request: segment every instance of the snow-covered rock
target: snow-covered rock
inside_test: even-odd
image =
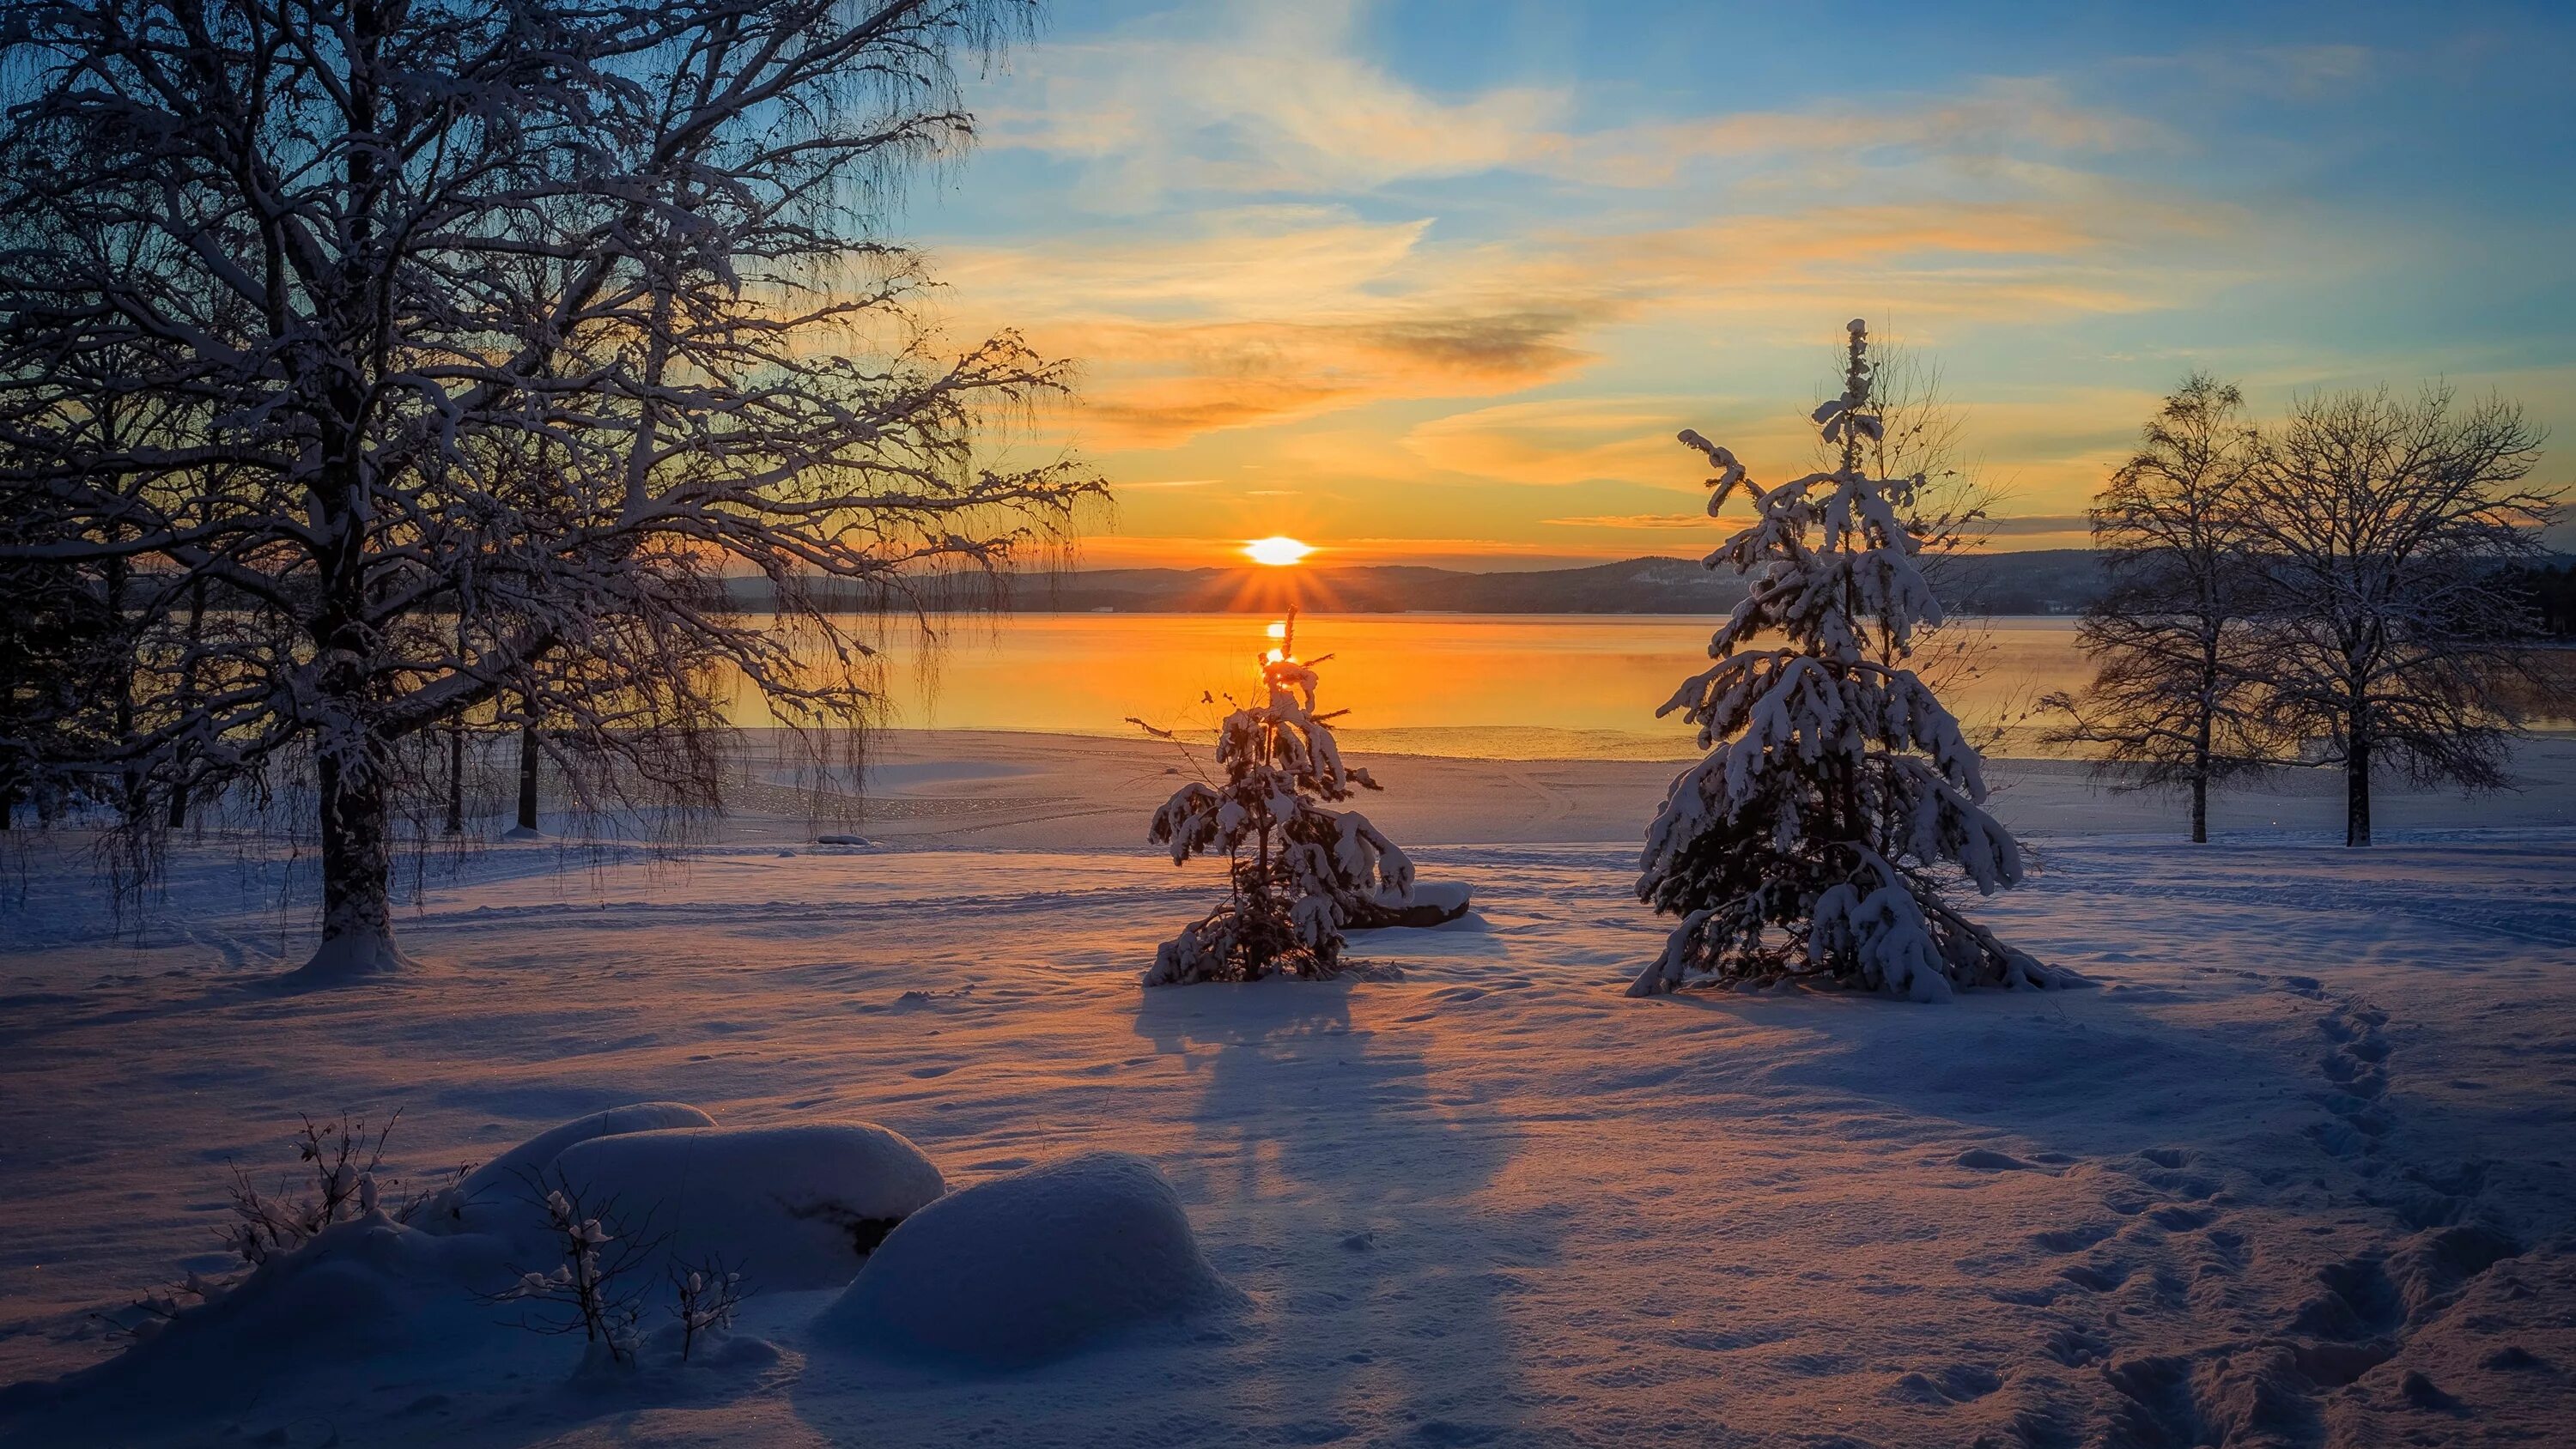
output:
[[[1177,1194],[1150,1162],[1130,1154],[1094,1152],[999,1177],[950,1195],[918,1212],[892,1233],[816,1326],[819,1339],[851,1347],[988,1368],[1022,1366],[1055,1359],[1125,1330],[1233,1303],[1238,1296],[1206,1263]]]
[[[1377,897],[1347,908],[1345,926],[1350,929],[1431,928],[1464,918],[1471,905],[1471,891],[1464,883],[1415,881],[1407,892],[1381,891]]]
[[[670,1261],[691,1266],[717,1256],[765,1292],[830,1288],[848,1283],[889,1228],[941,1197],[946,1188],[938,1168],[902,1135],[871,1124],[840,1123],[752,1129],[701,1127],[596,1136],[571,1145],[553,1160],[546,1177],[578,1191],[586,1211],[621,1218],[624,1232],[661,1238]]]

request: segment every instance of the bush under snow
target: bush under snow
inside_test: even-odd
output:
[[[991,1369],[1027,1365],[1063,1356],[1128,1329],[1235,1302],[1237,1297],[1201,1255],[1182,1203],[1152,1163],[1125,1153],[1094,1152],[1023,1170],[958,1191],[919,1211],[891,1234],[817,1326],[822,1338],[847,1346]]]
[[[852,1280],[869,1252],[896,1224],[941,1196],[946,1189],[940,1171],[910,1141],[884,1128],[865,1124],[820,1124],[756,1129],[690,1128],[603,1136],[576,1143],[554,1159],[547,1177],[576,1186],[593,1206],[614,1202],[630,1233],[649,1234],[675,1264],[696,1264],[719,1257],[764,1292],[836,1287]]]
[[[430,1356],[468,1352],[508,1329],[495,1306],[522,1301],[527,1280],[560,1261],[560,1236],[546,1209],[547,1188],[570,1183],[605,1240],[632,1244],[636,1313],[627,1330],[694,1307],[694,1321],[667,1325],[673,1362],[687,1340],[720,1333],[745,1288],[818,1289],[849,1283],[871,1244],[889,1225],[939,1198],[945,1186],[936,1167],[901,1135],[855,1122],[727,1131],[689,1105],[650,1102],[590,1115],[545,1132],[503,1154],[406,1224],[373,1204],[276,1250],[240,1279],[198,1285],[203,1299],[145,1323],[128,1351],[85,1372],[12,1390],[13,1408],[53,1407],[70,1414],[198,1414],[208,1405],[252,1398],[273,1377],[389,1355]],[[708,1264],[745,1274],[707,1289]],[[695,1271],[699,1282],[695,1305],[677,1302]]]
[[[649,1102],[608,1109],[566,1122],[518,1145],[475,1170],[458,1186],[458,1220],[467,1231],[497,1231],[528,1220],[532,1202],[527,1189],[531,1178],[551,1165],[564,1151],[578,1143],[599,1137],[667,1129],[711,1128],[715,1119],[692,1105],[668,1102]]]

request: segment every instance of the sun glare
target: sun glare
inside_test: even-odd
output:
[[[1313,550],[1310,546],[1296,539],[1284,536],[1272,536],[1251,541],[1245,545],[1244,552],[1256,563],[1268,566],[1283,566],[1294,565]]]

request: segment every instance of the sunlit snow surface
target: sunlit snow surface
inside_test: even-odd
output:
[[[226,1161],[282,1173],[297,1112],[405,1112],[393,1153],[407,1173],[487,1156],[561,1120],[633,1100],[691,1101],[729,1128],[858,1119],[904,1133],[959,1187],[1085,1149],[1142,1154],[1177,1187],[1211,1264],[1247,1298],[1228,1312],[1035,1368],[967,1374],[856,1357],[808,1333],[829,1292],[755,1297],[743,1328],[785,1350],[744,1370],[621,1391],[565,1387],[578,1345],[499,1329],[438,1359],[392,1359],[278,1383],[169,1442],[412,1443],[1043,1444],[2340,1444],[2544,1442],[2575,1420],[2576,830],[2526,823],[2564,805],[2421,802],[2394,840],[2365,854],[2249,825],[2212,848],[2077,830],[2086,810],[2131,831],[2161,823],[2152,805],[2031,789],[2020,806],[2042,873],[1984,911],[2004,938],[2099,983],[2074,993],[1972,995],[1938,1008],[1799,992],[1626,1000],[1618,990],[1662,933],[1629,895],[1633,847],[1513,840],[1535,820],[1607,836],[1644,778],[1605,766],[1519,772],[1558,794],[1485,786],[1391,829],[1434,878],[1471,884],[1479,915],[1457,928],[1359,937],[1355,955],[1402,965],[1403,981],[1138,991],[1133,974],[1215,883],[1133,846],[1031,849],[1090,829],[1089,804],[929,815],[889,851],[806,848],[786,827],[672,860],[506,846],[431,871],[401,932],[422,971],[387,983],[288,997],[263,985],[300,917],[261,901],[274,873],[213,846],[184,854],[141,946],[113,942],[84,862],[42,848],[17,858],[0,979],[0,1380],[61,1374],[110,1351],[88,1316],[215,1259]],[[973,799],[972,772],[920,770],[910,788]],[[987,796],[1037,802],[1044,783],[1000,769]],[[1383,766],[1395,808],[1409,772]]]

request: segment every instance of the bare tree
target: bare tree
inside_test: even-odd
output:
[[[18,559],[0,563],[0,715],[0,832],[13,828],[19,804],[62,782],[54,777],[54,763],[90,743],[77,733],[95,722],[84,703],[109,651],[112,631],[101,592],[79,566],[58,561]],[[0,547],[26,540],[25,511],[10,490],[0,489]]]
[[[2419,781],[2452,783],[2470,791],[2500,787],[2516,712],[2497,677],[2518,667],[2516,641],[2527,611],[2506,567],[2538,551],[2537,530],[2559,502],[2556,492],[2523,486],[2539,459],[2542,434],[2513,403],[2494,399],[2462,408],[2447,387],[2434,386],[2410,404],[2380,393],[2348,392],[2304,398],[2264,446],[2247,484],[2244,517],[2264,590],[2259,637],[2252,651],[2269,704],[2282,727],[2308,742],[2309,762],[2341,767],[2346,779],[2348,846],[2370,844],[2373,772],[2395,766]]]
[[[2248,669],[2256,604],[2245,514],[2259,443],[2238,387],[2195,372],[2145,426],[2139,450],[2115,471],[2092,509],[2093,537],[2107,577],[2106,589],[2086,608],[2077,637],[2098,671],[2081,697],[2054,693],[2041,703],[2060,719],[2048,736],[2053,743],[2093,746],[2123,788],[2181,789],[2189,795],[2191,840],[2206,843],[2209,795],[2215,784],[2266,764],[2275,744],[2266,734],[2262,696]]]
[[[309,776],[322,850],[322,944],[306,971],[327,978],[396,966],[387,889],[397,796],[435,793],[433,730],[527,697],[555,747],[704,805],[717,790],[703,738],[734,678],[798,728],[850,732],[870,715],[866,644],[832,610],[850,597],[900,609],[923,573],[1001,569],[1099,487],[1068,461],[1000,471],[976,445],[986,423],[1060,389],[1064,373],[1007,334],[949,355],[920,326],[921,268],[883,229],[893,186],[916,164],[955,153],[972,134],[951,71],[954,56],[990,57],[1034,22],[1032,0],[20,0],[0,34],[11,105],[0,138],[0,479],[34,501],[33,542],[0,544],[0,557],[124,567],[137,643],[132,726],[85,764],[199,798],[285,771]],[[791,629],[726,610],[718,584],[727,570],[764,574]],[[185,599],[209,599],[186,638]]]

